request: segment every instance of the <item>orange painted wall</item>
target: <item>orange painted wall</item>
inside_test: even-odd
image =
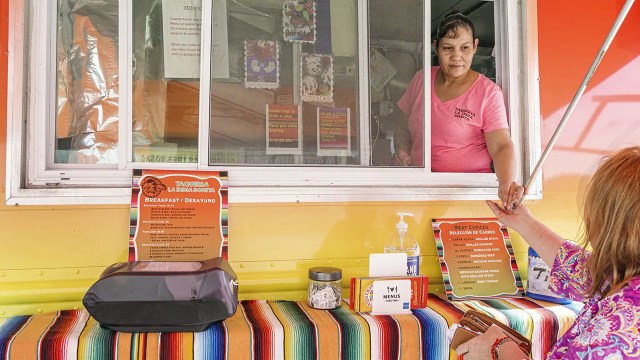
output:
[[[482,202],[442,201],[418,203],[246,204],[230,206],[230,260],[240,279],[242,298],[298,298],[304,294],[307,268],[318,264],[340,266],[346,270],[345,277],[364,274],[368,253],[380,251],[395,222],[395,212],[399,210],[413,211],[417,216],[410,220],[410,228],[422,243],[422,271],[437,280],[438,268],[429,221],[435,217],[481,217],[491,215]],[[0,203],[0,317],[20,313],[33,313],[77,306],[83,293],[105,266],[125,259],[128,236],[128,206],[7,206]],[[638,144],[640,138],[640,64],[640,5],[636,5],[621,29],[543,170],[543,200],[528,203],[533,213],[564,237],[574,238],[580,221],[578,209],[582,187],[602,153],[625,144]],[[540,85],[543,144],[549,139],[624,2],[620,0],[569,0],[561,1],[539,0],[538,4]],[[6,158],[7,26],[8,1],[0,1],[0,190],[4,191]],[[525,265],[526,245],[513,233],[518,263]]]
[[[619,147],[638,144],[640,140],[638,113],[640,113],[640,88],[637,75],[640,71],[640,42],[636,39],[640,29],[640,6],[636,3],[631,9],[604,57],[548,159],[544,168],[544,191],[547,199],[551,193],[572,193],[585,182],[584,176],[592,172],[594,164],[602,154]],[[559,2],[551,1],[538,1],[540,91],[543,138],[543,147],[547,143],[601,47],[625,1],[568,0]]]
[[[578,0],[556,1],[540,0],[538,4],[539,32],[539,65],[541,77],[541,108],[543,116],[547,117],[554,111],[568,104],[573,96],[601,46],[625,1],[621,0],[598,1],[594,0],[582,1]],[[640,29],[640,6],[634,4],[590,83],[590,87],[594,87],[640,54],[640,42],[637,37]]]

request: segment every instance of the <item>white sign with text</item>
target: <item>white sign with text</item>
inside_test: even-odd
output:
[[[407,279],[400,280],[384,280],[374,281],[373,285],[372,304],[371,315],[396,314],[411,313],[410,307],[411,299],[411,281]]]
[[[194,79],[199,78],[200,70],[201,22],[202,4],[202,0],[162,0],[164,64],[165,78],[183,78]]]

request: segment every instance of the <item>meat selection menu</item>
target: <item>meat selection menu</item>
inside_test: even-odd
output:
[[[507,228],[494,218],[476,218],[474,219],[433,219],[432,224],[447,296],[450,300],[483,297],[519,297],[524,295],[522,284]]]

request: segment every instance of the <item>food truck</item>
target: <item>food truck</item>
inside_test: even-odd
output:
[[[396,104],[417,72],[437,64],[432,43],[439,23],[454,8],[473,20],[479,41],[472,67],[502,88],[518,160],[516,181],[525,184],[623,6],[624,1],[570,0],[561,2],[535,1],[314,0],[46,1],[13,0],[0,2],[0,179],[4,200],[0,205],[0,318],[51,313],[70,309],[83,310],[82,297],[108,265],[129,260],[130,248],[133,170],[224,171],[228,199],[222,215],[222,253],[238,276],[239,301],[266,300],[307,301],[310,267],[327,266],[342,269],[344,298],[348,298],[349,278],[367,276],[370,253],[383,253],[386,239],[394,233],[398,210],[414,214],[406,220],[420,247],[420,273],[429,277],[429,293],[445,292],[432,223],[435,218],[484,218],[493,216],[483,200],[498,200],[495,174],[438,173],[430,170],[430,116],[425,115],[423,166],[400,167],[393,164]],[[567,239],[575,239],[580,223],[580,206],[585,185],[603,155],[621,147],[640,144],[640,46],[640,7],[632,7],[524,202],[539,219]],[[522,281],[527,279],[528,246],[516,232],[510,234]],[[431,93],[431,84],[425,82],[425,98]]]

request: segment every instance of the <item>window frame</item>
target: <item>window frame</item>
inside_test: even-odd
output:
[[[43,4],[34,0],[10,1],[9,22],[9,56],[8,97],[7,187],[5,198],[7,204],[55,205],[60,204],[128,204],[130,200],[130,178],[132,168],[207,169],[229,171],[229,201],[235,203],[288,202],[404,201],[497,199],[497,180],[494,174],[474,174],[432,173],[428,171],[430,160],[430,136],[425,136],[425,168],[335,167],[208,166],[209,96],[209,64],[211,39],[210,31],[213,0],[203,0],[202,25],[199,150],[199,164],[127,163],[132,157],[131,101],[133,56],[132,47],[132,0],[119,0],[119,62],[131,66],[119,66],[119,118],[119,135],[121,147],[119,165],[101,166],[74,165],[52,166],[46,162],[47,148],[53,149],[53,132],[47,131],[55,119],[53,95],[55,91],[55,52],[56,16],[49,16],[57,5],[48,1]],[[540,126],[537,49],[537,18],[534,1],[514,2],[503,0],[495,2],[494,13],[496,30],[498,81],[503,89],[513,134],[521,134],[512,138],[518,154],[518,181],[523,183],[523,177],[529,174],[540,154]],[[361,1],[358,8],[359,106],[361,134],[369,134],[368,123],[363,117],[369,114],[368,73],[369,42],[367,29],[368,1]],[[542,194],[542,184],[540,176],[529,189],[529,198],[540,199]],[[361,154],[368,153],[368,139],[361,139]],[[425,21],[423,39],[430,39],[430,24]],[[424,19],[430,19],[430,2],[425,0]],[[425,114],[430,114],[430,102],[425,100]],[[425,94],[430,94],[430,83],[425,81]],[[430,58],[425,56],[425,69],[430,67]],[[425,133],[431,119],[425,118]],[[47,39],[46,46],[40,46],[41,39]]]

